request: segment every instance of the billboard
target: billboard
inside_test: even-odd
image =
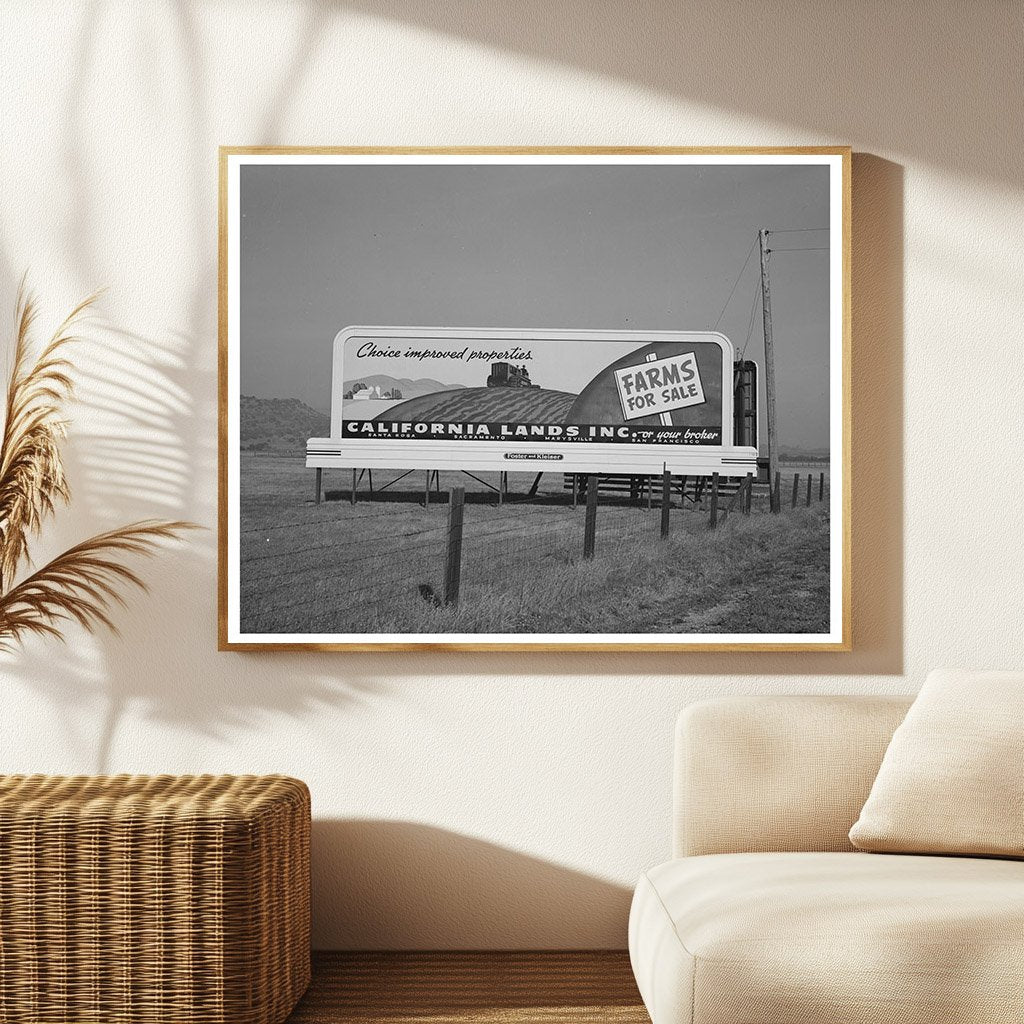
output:
[[[530,471],[534,466],[571,472],[609,472],[743,475],[756,470],[756,449],[734,445],[733,347],[725,336],[711,332],[568,331],[425,328],[348,327],[334,341],[330,438],[309,439],[306,465],[316,467]]]

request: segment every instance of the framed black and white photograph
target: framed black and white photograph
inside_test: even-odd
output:
[[[225,649],[314,647],[331,649],[472,648],[849,650],[849,149],[833,148],[687,150],[376,150],[222,149],[220,193],[220,646]]]

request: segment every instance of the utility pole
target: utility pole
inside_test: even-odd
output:
[[[773,481],[777,478],[779,458],[777,438],[776,411],[776,386],[771,311],[770,285],[768,271],[768,229],[760,229],[759,234],[761,283],[763,314],[764,349],[765,367],[765,381],[767,404],[767,423],[769,470],[769,482]],[[780,512],[778,496],[774,488],[770,492],[771,511],[775,513]]]

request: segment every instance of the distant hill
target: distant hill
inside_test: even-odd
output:
[[[382,374],[373,374],[365,376],[355,377],[345,382],[347,391],[357,382],[362,382],[369,387],[378,386],[382,392],[390,391],[397,387],[402,393],[402,399],[416,398],[429,394],[461,388],[465,385],[440,382],[430,378],[411,379],[407,378],[395,378],[391,376]]]
[[[311,437],[324,437],[329,435],[330,421],[328,416],[306,405],[297,399],[273,399],[242,395],[240,401],[240,446],[243,451],[298,451],[304,453],[306,441]]]
[[[795,446],[781,445],[779,451],[780,459],[785,462],[796,463],[803,461],[828,461],[830,457],[829,449],[805,448]]]

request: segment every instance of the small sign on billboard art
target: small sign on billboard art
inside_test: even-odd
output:
[[[614,373],[624,418],[630,420],[665,413],[705,403],[705,397],[695,354],[690,352],[615,370]]]

